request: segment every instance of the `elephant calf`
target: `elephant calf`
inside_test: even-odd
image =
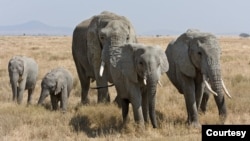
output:
[[[12,89],[13,96],[13,100],[14,102],[17,98],[17,103],[19,104],[22,102],[24,90],[28,90],[28,98],[27,103],[30,104],[32,99],[32,97],[36,84],[38,73],[38,65],[34,59],[26,56],[13,56],[10,60],[8,64],[8,69],[10,81]]]
[[[50,94],[51,102],[53,111],[58,109],[58,103],[60,100],[60,108],[65,112],[67,109],[68,98],[72,89],[73,85],[73,78],[71,73],[67,70],[63,68],[59,67],[60,68],[55,68],[45,75],[41,83],[41,88],[42,88],[40,97],[37,105],[42,104],[42,103],[46,97]]]

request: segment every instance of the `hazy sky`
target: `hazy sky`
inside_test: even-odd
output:
[[[100,13],[105,10],[107,10],[128,17],[134,26],[138,34],[142,34],[150,31],[161,30],[185,31],[189,28],[197,28],[201,30],[217,33],[250,32],[250,0],[0,0],[0,26],[5,25],[12,25],[24,23],[33,20],[37,20],[49,25],[56,26],[74,27],[83,20],[92,16]]]

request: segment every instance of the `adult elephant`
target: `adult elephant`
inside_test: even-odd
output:
[[[110,50],[111,50],[107,56],[111,56],[103,60],[106,64],[110,63],[110,71],[118,96],[121,101],[122,114],[124,123],[126,123],[128,116],[129,107],[129,103],[133,104],[132,105],[134,116],[134,120],[140,125],[144,126],[144,121],[148,122],[148,114],[154,128],[158,127],[157,126],[155,111],[155,104],[157,85],[162,74],[168,71],[169,66],[167,58],[163,50],[159,47],[152,46],[148,46],[140,44],[131,43],[118,47],[111,47]]]
[[[105,11],[97,15],[96,15],[84,21],[77,25],[73,32],[72,53],[81,85],[81,103],[85,104],[89,102],[88,93],[90,84],[90,80],[94,81],[96,80],[97,87],[102,86],[107,86],[108,81],[112,82],[110,77],[107,63],[105,67],[101,67],[101,54],[104,54],[104,52],[109,52],[109,48],[115,48],[126,43],[130,43],[137,42],[135,30],[130,22],[126,17],[118,15],[111,12]],[[107,87],[106,88],[98,89],[98,102],[110,102],[110,96]],[[100,68],[102,68],[101,72],[102,74],[99,73]]]
[[[211,92],[215,94],[214,96],[222,122],[224,122],[227,116],[227,111],[225,99],[223,93],[223,88],[230,97],[226,89],[221,76],[220,60],[221,50],[217,39],[213,34],[209,33],[202,32],[198,30],[193,30],[189,29],[175,40],[169,43],[169,44],[165,51],[167,57],[169,62],[169,70],[167,73],[167,75],[174,86],[178,89],[179,93],[184,94],[188,117],[187,122],[191,125],[198,127],[200,126],[198,119],[198,114],[197,109],[199,109],[202,100],[205,86]],[[207,92],[204,101],[203,110],[205,109],[207,98]],[[207,84],[211,84],[211,87]]]
[[[53,69],[45,75],[41,83],[41,88],[42,88],[40,96],[38,103],[38,105],[41,105],[46,97],[49,95],[50,95],[52,108],[54,110],[58,110],[58,104],[60,101],[60,107],[64,113],[67,109],[68,99],[73,86],[73,76],[67,69],[60,67]]]
[[[23,94],[25,90],[28,90],[28,98],[27,103],[30,104],[31,104],[32,96],[33,95],[36,84],[38,73],[38,65],[34,59],[26,56],[22,56],[16,55],[18,56],[14,56],[9,60],[8,67],[9,76],[12,89],[13,97],[13,101],[17,100],[17,104],[21,104],[23,98]]]

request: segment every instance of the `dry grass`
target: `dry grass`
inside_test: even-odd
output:
[[[179,94],[169,81],[165,74],[161,79],[163,87],[158,87],[157,100],[157,105],[156,105],[159,129],[152,129],[151,125],[148,125],[145,132],[137,132],[133,119],[132,110],[130,110],[130,117],[131,121],[129,126],[122,128],[121,110],[112,104],[102,105],[104,104],[96,104],[96,90],[90,90],[90,94],[91,104],[87,106],[80,106],[80,85],[71,53],[71,37],[14,36],[1,36],[0,39],[0,125],[0,140],[59,140],[142,140],[169,140],[182,141],[183,139],[193,141],[201,141],[201,131],[198,129],[191,129],[185,126],[185,122],[187,116],[183,96]],[[230,37],[219,37],[222,49],[222,56],[221,61],[223,78],[233,98],[231,99],[226,98],[229,115],[226,124],[250,124],[249,94],[250,88],[250,39],[246,38]],[[26,106],[27,92],[25,92],[23,102],[20,106],[11,101],[12,95],[8,77],[7,66],[9,59],[14,55],[26,55],[34,58],[39,63],[39,76],[35,92],[31,106]],[[35,106],[40,95],[41,88],[40,87],[42,77],[51,69],[59,66],[63,66],[71,71],[75,79],[74,84],[74,88],[69,99],[69,105],[68,112],[64,114],[58,111],[54,112],[50,110],[50,97],[46,98],[46,107],[41,107]],[[217,107],[212,97],[209,101],[208,112],[204,115],[200,115],[200,122],[203,124],[219,124]],[[158,38],[152,37],[139,37],[139,42],[151,45],[158,45],[165,49],[170,40],[176,37],[162,37]],[[114,88],[111,88],[111,98],[113,101],[116,94]]]

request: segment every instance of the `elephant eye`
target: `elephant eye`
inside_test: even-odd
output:
[[[130,38],[128,34],[126,40],[129,40]]]
[[[201,56],[203,54],[200,52],[198,52],[198,55]]]
[[[56,88],[53,86],[48,87],[52,90],[54,90]]]
[[[103,40],[104,40],[105,37],[104,36],[100,36],[100,39]]]
[[[139,61],[139,63],[142,67],[143,66],[143,62],[141,61]]]

